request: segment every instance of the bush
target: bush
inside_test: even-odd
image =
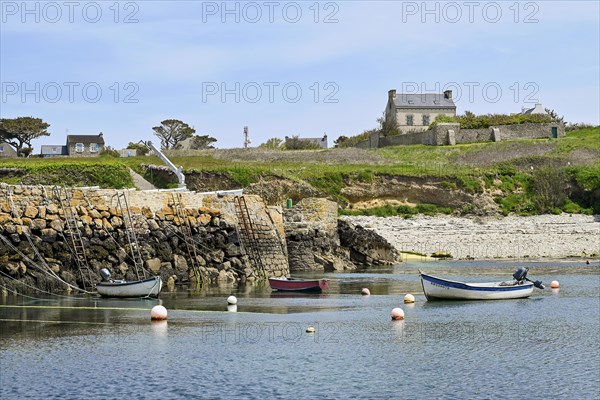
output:
[[[544,114],[516,114],[512,115],[500,114],[496,114],[476,115],[467,111],[464,115],[453,116],[439,115],[430,126],[434,126],[438,123],[460,123],[461,129],[470,129],[489,128],[490,126],[505,125],[510,125],[528,123],[549,123],[554,121],[550,115]]]
[[[541,213],[553,212],[554,208],[561,208],[564,204],[567,198],[568,182],[566,173],[562,168],[551,166],[545,166],[534,169],[532,179],[532,183],[530,189],[537,211]]]

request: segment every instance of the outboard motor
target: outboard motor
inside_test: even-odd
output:
[[[520,282],[527,279],[528,268],[524,267],[520,267],[513,273],[513,277],[516,281]]]
[[[103,267],[100,271],[100,273],[104,281],[112,282],[112,278],[111,274],[108,269],[104,268]]]
[[[513,277],[517,282],[521,282],[526,281],[533,282],[534,286],[535,287],[539,289],[544,289],[545,288],[541,281],[537,280],[535,281],[531,281],[531,280],[527,278],[528,268],[524,267],[520,267],[513,273]]]

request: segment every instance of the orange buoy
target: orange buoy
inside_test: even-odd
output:
[[[560,286],[558,281],[556,280],[555,280],[551,282],[550,287],[553,289],[558,289]]]
[[[361,292],[361,294],[366,296],[370,295],[370,290],[367,288],[363,288]]]
[[[167,318],[167,310],[164,306],[160,305],[159,305],[152,307],[151,314],[151,320],[159,321],[162,320],[166,320]]]
[[[406,294],[404,298],[404,303],[407,304],[414,303],[415,301],[415,299],[413,295],[411,294]]]
[[[391,316],[392,320],[403,320],[404,318],[404,311],[400,308],[394,308],[391,312]]]

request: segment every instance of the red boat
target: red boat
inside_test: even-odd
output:
[[[307,279],[293,278],[282,277],[280,278],[269,278],[269,283],[272,289],[280,291],[301,291],[320,292],[325,289],[328,289],[329,285],[329,280],[325,279],[315,279],[311,280]]]

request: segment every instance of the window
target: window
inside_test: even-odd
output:
[[[422,125],[427,126],[429,126],[430,122],[430,116],[428,115],[423,115],[422,120]]]
[[[2,145],[0,145],[0,152],[4,152],[4,146]]]
[[[407,115],[406,118],[406,125],[411,126],[413,125],[413,115]]]
[[[75,151],[78,153],[82,153],[84,150],[84,144],[82,143],[76,143],[75,147]]]
[[[53,147],[52,149],[52,153],[57,154],[59,154],[59,148],[57,147]]]
[[[90,152],[95,153],[99,151],[99,147],[97,143],[91,143],[90,146]]]

